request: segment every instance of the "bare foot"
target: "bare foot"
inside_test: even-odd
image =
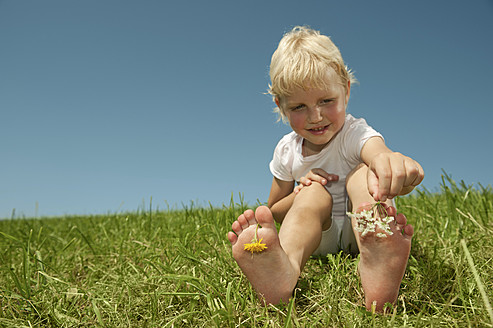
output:
[[[358,266],[362,285],[365,295],[365,302],[367,310],[371,310],[373,302],[376,302],[376,311],[382,311],[386,302],[393,303],[396,302],[401,282],[404,275],[411,248],[411,241],[414,230],[412,226],[407,224],[407,218],[402,214],[397,214],[395,207],[387,207],[388,216],[392,216],[396,219],[389,224],[393,233],[385,238],[378,238],[376,234],[379,230],[369,233],[363,237],[354,229],[355,225],[355,220],[353,217],[353,229],[359,237],[360,262]],[[367,209],[370,204],[362,204],[358,210]]]
[[[267,304],[278,304],[282,301],[286,303],[288,302],[296,285],[300,272],[293,267],[282,247],[281,247],[277,231],[272,214],[268,208],[264,206],[257,207],[255,214],[252,210],[245,211],[232,225],[233,232],[228,232],[228,239],[231,243],[233,256],[241,269],[258,294],[259,298]],[[244,250],[244,244],[252,242],[257,228],[257,222],[260,226],[257,233],[258,240],[262,239],[262,243],[266,243],[267,249],[259,253],[251,253]]]

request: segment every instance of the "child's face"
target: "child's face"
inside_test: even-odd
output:
[[[327,71],[325,83],[329,87],[326,89],[312,89],[304,90],[300,88],[294,89],[291,95],[283,98],[280,103],[276,101],[287,117],[292,128],[296,133],[304,138],[303,149],[306,155],[314,154],[320,152],[342,128],[345,122],[346,106],[349,99],[350,89],[349,82],[346,90],[340,83],[340,78],[333,69]]]

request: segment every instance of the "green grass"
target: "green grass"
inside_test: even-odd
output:
[[[233,221],[248,205],[231,203],[221,209],[196,207],[193,203],[182,210],[153,211],[144,209],[131,213],[95,216],[5,220],[0,222],[0,327],[93,327],[420,327],[493,327],[491,303],[493,299],[493,192],[491,187],[457,184],[445,175],[440,192],[434,193],[421,189],[398,200],[398,208],[416,228],[408,267],[402,284],[397,306],[388,309],[387,314],[373,315],[364,310],[362,292],[356,271],[357,259],[340,254],[309,261],[300,279],[294,301],[284,306],[265,308],[259,306],[254,293],[231,256],[230,246],[225,237]]]

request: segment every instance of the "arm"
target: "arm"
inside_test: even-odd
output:
[[[317,182],[324,186],[329,183],[334,182],[340,180],[338,175],[328,173],[324,170],[320,168],[316,168],[311,170],[308,174],[300,178],[299,185],[295,187],[294,192],[296,194],[298,194],[302,188],[306,186],[310,186],[313,182]]]
[[[361,158],[368,167],[368,190],[375,200],[385,201],[388,198],[392,198],[399,195],[404,195],[412,191],[424,179],[424,172],[420,164],[412,159],[399,153],[391,151],[385,144],[382,138],[378,137],[372,137],[366,142],[361,151]]]
[[[272,212],[275,219],[278,223],[282,222],[286,214],[292,205],[295,197],[304,186],[308,186],[315,182],[325,185],[330,182],[339,180],[339,176],[333,174],[329,174],[322,169],[317,168],[312,170],[305,176],[300,179],[300,184],[294,188],[294,181],[282,181],[274,177],[268,201],[268,205]]]
[[[273,180],[270,193],[268,200],[268,207],[270,208],[276,222],[281,223],[283,220],[286,214],[292,205],[295,195],[293,191],[294,185],[294,181],[286,181],[280,180],[274,177]]]

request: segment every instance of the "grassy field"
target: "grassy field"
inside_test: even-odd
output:
[[[0,327],[240,327],[493,327],[492,301],[493,297],[493,191],[491,187],[459,185],[446,176],[439,192],[434,193],[421,189],[409,196],[400,198],[397,203],[399,210],[405,213],[416,230],[408,266],[397,305],[382,315],[374,315],[364,310],[362,292],[356,271],[357,259],[341,254],[309,261],[301,277],[293,301],[284,306],[264,308],[260,307],[253,292],[231,256],[230,246],[225,237],[233,220],[249,206],[232,202],[220,209],[196,207],[192,204],[182,210],[154,211],[151,204],[135,212],[96,216],[6,220],[0,222]]]

